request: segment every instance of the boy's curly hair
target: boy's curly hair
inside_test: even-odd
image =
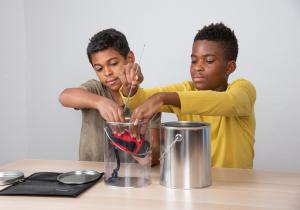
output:
[[[204,40],[220,42],[224,50],[225,54],[225,59],[229,60],[233,60],[236,61],[238,53],[238,42],[233,30],[232,30],[226,26],[222,23],[218,23],[214,24],[212,23],[211,25],[205,26],[200,30],[199,30],[194,39],[194,42],[198,40]]]
[[[94,53],[105,50],[109,48],[112,48],[118,52],[119,52],[125,59],[128,54],[130,50],[127,40],[124,34],[112,28],[104,30],[103,30],[94,35],[90,40],[90,41],[87,47],[87,54],[90,62],[91,64],[91,55]]]

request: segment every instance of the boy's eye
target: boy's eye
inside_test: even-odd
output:
[[[214,58],[210,57],[207,57],[206,60],[207,63],[210,64],[214,62],[215,61]]]
[[[192,60],[191,63],[194,64],[198,61],[195,60]]]
[[[112,66],[115,66],[119,63],[117,62],[113,62],[109,64]]]
[[[97,65],[93,67],[95,71],[101,71],[102,69],[102,67]]]

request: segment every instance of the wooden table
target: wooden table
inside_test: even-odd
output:
[[[54,197],[22,196],[0,196],[0,210],[18,209],[27,210],[27,209],[34,210],[75,210],[79,209],[84,210],[109,209],[120,210],[173,209],[200,209],[235,210],[240,209],[244,210],[271,209],[287,209],[300,210],[300,173],[270,172],[255,170],[227,169],[213,169],[212,173],[213,179],[213,185],[207,188],[190,190],[174,189],[169,189],[159,184],[159,168],[157,167],[152,169],[152,184],[148,187],[128,189],[104,186],[103,179],[96,184],[91,188],[76,198]],[[26,176],[34,172],[64,172],[81,169],[91,169],[99,171],[103,171],[103,163],[95,162],[66,161],[58,160],[21,160],[12,163],[0,166],[0,171],[11,170],[19,170],[24,172]]]

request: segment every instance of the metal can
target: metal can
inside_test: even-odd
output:
[[[212,182],[211,175],[211,163],[210,140],[210,124],[203,122],[176,121],[172,122],[166,122],[161,124],[160,149],[161,156],[160,161],[160,184],[170,188],[179,188],[183,189],[200,188],[210,186]]]

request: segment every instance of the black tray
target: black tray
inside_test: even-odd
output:
[[[57,181],[57,176],[62,173],[50,172],[39,172],[33,174],[26,178],[23,182],[19,182],[12,185],[0,191],[0,195],[20,195],[25,196],[23,195],[34,196],[59,196],[76,197],[83,192],[95,184],[103,176],[103,172],[97,180],[84,184],[78,184],[74,185],[68,184],[64,184]]]

